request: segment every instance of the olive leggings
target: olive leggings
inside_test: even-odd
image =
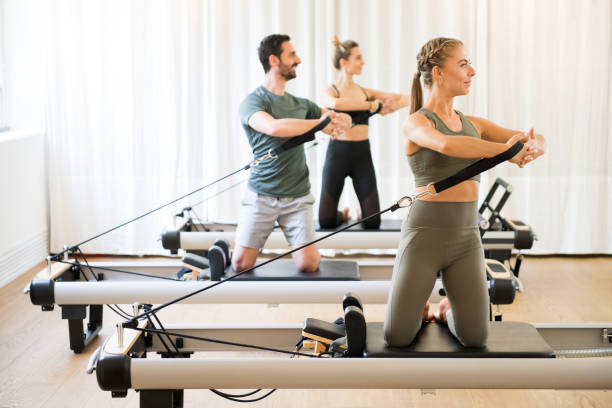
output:
[[[419,200],[414,203],[402,226],[402,233],[394,266],[391,289],[388,300],[384,327],[385,339],[388,345],[397,347],[408,346],[413,340],[421,327],[423,309],[430,295],[439,271],[441,271],[442,282],[452,308],[446,314],[450,331],[466,347],[484,347],[487,342],[489,318],[489,298],[486,278],[484,256],[477,221],[477,202],[431,202]]]

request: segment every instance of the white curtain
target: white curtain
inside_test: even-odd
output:
[[[612,253],[612,171],[612,100],[611,26],[612,4],[608,0],[578,1],[498,1],[310,0],[290,1],[272,0],[144,1],[75,0],[46,3],[41,6],[47,17],[39,37],[45,42],[51,226],[51,251],[56,251],[66,244],[75,244],[197,188],[251,161],[251,153],[238,119],[238,105],[264,78],[256,52],[259,41],[269,33],[289,33],[302,62],[288,92],[318,101],[320,92],[336,77],[331,62],[333,35],[359,42],[366,61],[363,75],[356,80],[364,87],[409,94],[418,48],[431,37],[446,36],[462,39],[477,71],[471,95],[456,99],[456,108],[466,113],[486,117],[506,127],[525,130],[532,126],[548,138],[548,154],[523,170],[504,164],[483,176],[483,194],[499,175],[515,186],[504,213],[528,221],[539,237],[533,253]],[[244,173],[82,246],[88,253],[141,254],[165,253],[157,239],[161,231],[183,207],[211,198],[193,209],[203,218],[236,221],[244,184],[218,196],[211,196],[248,176]],[[403,151],[401,124],[408,114],[407,109],[371,121],[370,135],[382,206],[388,206],[414,187]],[[308,151],[313,194],[318,197],[326,141]],[[342,201],[356,206],[350,190]]]

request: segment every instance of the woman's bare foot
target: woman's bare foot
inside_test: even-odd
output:
[[[345,208],[341,210],[342,216],[342,218],[343,222],[347,222],[350,219],[349,214],[349,209],[350,208],[346,207]]]
[[[435,313],[434,314],[434,319],[439,322],[442,323],[447,323],[446,313],[450,310],[451,307],[448,298],[443,298],[440,302],[439,307],[439,311]]]
[[[430,313],[430,304],[431,303],[427,302],[424,308],[422,318],[422,322],[426,322],[430,321],[434,319],[434,315],[431,311]]]

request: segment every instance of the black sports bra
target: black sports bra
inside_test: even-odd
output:
[[[372,112],[368,110],[352,110],[348,111],[335,109],[330,109],[336,112],[348,114],[352,120],[352,126],[361,125],[369,125],[369,118],[380,111],[382,108],[382,104],[379,104],[379,108],[376,112]],[[333,84],[331,85],[336,92],[338,97],[340,97],[340,93],[336,86]],[[366,101],[370,98],[362,87],[360,88],[366,97]]]

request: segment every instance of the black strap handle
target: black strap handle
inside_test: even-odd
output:
[[[315,139],[315,133],[323,129],[331,122],[331,118],[328,116],[311,129],[305,133],[301,135],[293,137],[286,141],[281,145],[272,150],[272,154],[279,155],[285,151],[298,146]]]
[[[512,158],[522,150],[525,145],[521,142],[516,142],[513,146],[501,153],[491,158],[484,158],[461,170],[453,175],[446,178],[433,184],[434,189],[437,194],[462,182],[467,180],[474,176],[492,168],[501,163]]]
[[[350,114],[352,113],[355,117],[351,116],[352,120],[352,126],[355,126],[356,122],[363,121],[379,113],[383,109],[383,104],[379,102],[379,106],[376,111],[372,112],[368,110],[351,110],[353,111],[339,110],[331,109],[338,113],[343,113]]]

